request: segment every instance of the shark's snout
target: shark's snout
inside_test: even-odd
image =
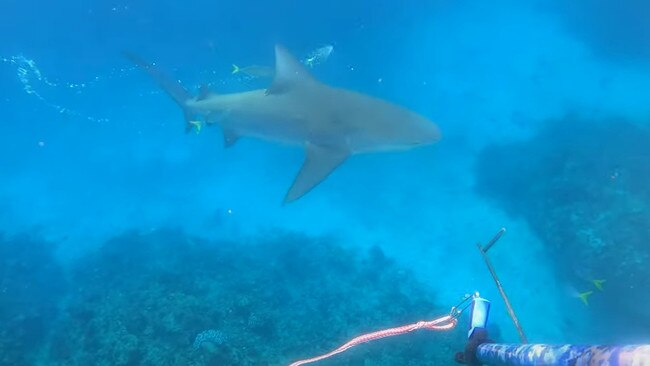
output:
[[[428,121],[424,122],[421,130],[420,131],[421,136],[417,139],[415,144],[420,145],[425,145],[432,144],[437,142],[442,138],[441,133],[437,125],[431,122]]]
[[[432,122],[426,119],[416,119],[403,124],[389,132],[385,131],[386,133],[383,137],[384,143],[374,145],[377,146],[382,146],[382,150],[396,150],[409,149],[436,144],[441,138],[441,133],[438,127]],[[369,149],[372,150],[381,150],[379,149]]]
[[[410,145],[414,147],[419,146],[430,145],[438,142],[441,138],[441,134],[440,130],[437,125],[427,119],[423,118],[415,121],[417,128],[411,130],[407,143],[407,145]]]

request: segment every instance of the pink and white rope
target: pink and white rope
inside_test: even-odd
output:
[[[308,359],[297,361],[290,364],[290,366],[298,366],[322,360],[343,352],[354,346],[364,343],[383,338],[408,333],[419,329],[438,330],[448,330],[453,328],[457,322],[456,318],[449,316],[445,316],[431,321],[422,321],[412,324],[406,325],[399,327],[382,330],[366,334],[356,337],[338,348],[326,354]]]

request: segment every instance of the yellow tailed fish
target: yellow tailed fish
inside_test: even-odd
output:
[[[589,305],[588,298],[589,296],[593,294],[593,291],[588,291],[580,293],[579,292],[578,296],[583,303],[587,306]]]
[[[191,125],[192,125],[196,132],[196,134],[199,134],[201,132],[202,126],[202,122],[197,120],[187,122]]]
[[[607,281],[603,279],[595,279],[593,280],[592,281],[593,285],[600,291],[603,291],[603,283],[604,283]]]

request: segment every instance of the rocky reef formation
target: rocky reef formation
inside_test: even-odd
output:
[[[57,308],[65,292],[65,283],[64,274],[53,255],[55,246],[51,243],[34,239],[28,236],[19,236],[11,238],[5,238],[0,235],[0,365],[30,365],[34,363],[35,354],[45,340],[57,315]]]
[[[524,218],[544,241],[562,276],[579,291],[588,289],[592,280],[605,279],[603,296],[592,296],[591,308],[600,310],[610,330],[626,335],[643,334],[650,328],[650,309],[647,305],[650,286],[650,137],[650,131],[624,120],[589,121],[570,116],[561,120],[549,121],[546,128],[528,141],[487,148],[478,159],[477,172],[477,188],[480,193],[497,202],[513,215]]]
[[[131,233],[114,238],[97,251],[75,264],[70,272],[71,293],[63,308],[63,313],[41,354],[42,364],[66,365],[285,365],[293,361],[329,351],[357,334],[441,315],[450,309],[437,306],[426,287],[416,282],[410,273],[398,267],[377,248],[363,254],[343,247],[332,240],[311,238],[295,234],[275,233],[247,242],[209,242],[191,238],[178,231],[164,230],[147,234]],[[451,348],[462,344],[462,334],[419,332],[410,335],[363,345],[322,365],[432,365],[450,362]]]

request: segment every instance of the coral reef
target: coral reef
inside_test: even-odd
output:
[[[398,267],[376,247],[364,254],[345,248],[333,241],[277,232],[248,242],[209,242],[188,237],[179,231],[163,230],[147,234],[130,233],[114,238],[97,251],[75,264],[70,273],[73,290],[62,311],[63,315],[49,338],[40,360],[42,364],[59,365],[286,365],[292,361],[328,351],[357,334],[441,315],[450,309],[436,306],[427,288],[415,281],[410,273]],[[419,333],[364,345],[322,363],[322,365],[431,365],[450,362],[452,347],[462,347],[462,333]]]
[[[218,330],[210,329],[202,332],[197,335],[193,344],[193,349],[198,350],[206,344],[221,345],[225,343],[227,339],[223,333]]]
[[[57,306],[65,291],[65,285],[64,274],[53,256],[54,244],[33,239],[27,236],[19,236],[11,238],[5,238],[0,235],[0,365],[29,365],[34,363],[33,356],[40,347],[46,336],[51,325],[57,314]]]
[[[545,129],[528,141],[488,148],[480,156],[477,167],[477,190],[502,205],[510,214],[525,218],[546,244],[562,275],[577,289],[581,290],[595,279],[606,279],[605,288],[607,295],[599,297],[595,305],[601,304],[609,326],[622,334],[645,333],[650,327],[650,308],[646,306],[650,284],[650,248],[648,241],[650,234],[650,171],[647,166],[650,159],[650,131],[624,120],[587,121],[571,116],[561,120],[550,121]]]

